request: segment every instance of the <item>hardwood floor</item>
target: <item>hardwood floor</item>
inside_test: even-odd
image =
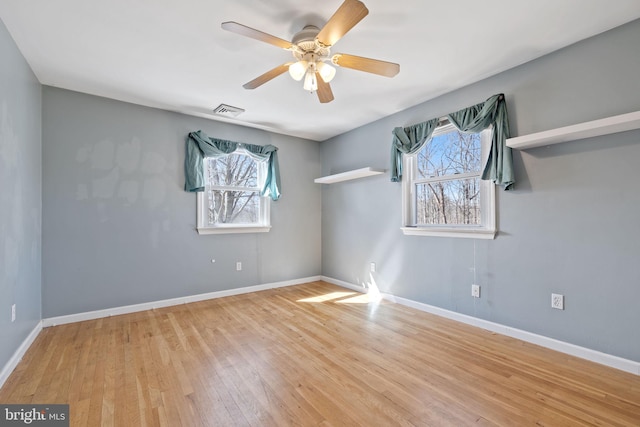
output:
[[[1,403],[70,403],[71,426],[285,426],[289,425],[438,426],[519,426],[524,425],[557,426],[587,425],[640,426],[640,377],[395,304],[367,302],[365,296],[322,282],[313,283],[47,328],[43,331],[0,391]]]

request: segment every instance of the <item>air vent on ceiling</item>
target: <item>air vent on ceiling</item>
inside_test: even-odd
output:
[[[224,104],[221,104],[213,110],[214,113],[218,115],[230,117],[236,117],[245,111],[244,109]]]

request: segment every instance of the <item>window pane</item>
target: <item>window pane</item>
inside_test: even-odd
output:
[[[211,190],[207,192],[208,200],[208,225],[231,224],[243,224],[258,223],[260,215],[260,197],[258,193],[254,191],[239,191],[217,190]]]
[[[481,155],[481,135],[477,133],[467,134],[461,132],[457,130],[455,130],[439,135],[433,138],[426,144],[422,148],[417,155],[417,179],[480,171]]]
[[[416,184],[416,220],[418,225],[443,225],[447,224],[462,225],[481,225],[479,192],[480,186],[479,177],[470,179],[445,181]]]
[[[240,154],[232,154],[219,158],[208,158],[209,166],[208,170],[209,174],[208,178],[210,186],[219,186],[258,187],[258,173],[257,162],[248,155]]]

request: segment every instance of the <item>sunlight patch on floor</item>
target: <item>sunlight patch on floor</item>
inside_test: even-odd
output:
[[[377,306],[383,298],[372,274],[371,273],[369,282],[363,284],[364,289],[366,289],[366,293],[354,292],[332,292],[322,295],[297,300],[297,302],[314,303],[320,303],[330,301],[337,304],[371,304],[374,312]]]
[[[327,294],[314,297],[307,298],[296,301],[299,302],[306,302],[315,303],[334,300],[344,298],[356,294],[356,292],[332,292]]]
[[[359,295],[337,301],[334,303],[343,304],[367,304],[371,302],[378,302],[380,299],[370,294],[361,294]]]

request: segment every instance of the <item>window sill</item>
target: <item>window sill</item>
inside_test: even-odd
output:
[[[198,227],[197,230],[198,234],[202,235],[213,234],[224,234],[247,233],[256,233],[269,232],[272,226],[232,226],[230,227]]]
[[[496,230],[484,229],[457,228],[445,227],[440,228],[412,227],[400,227],[404,235],[409,235],[433,237],[446,237],[461,238],[484,239],[494,239],[497,232]]]

